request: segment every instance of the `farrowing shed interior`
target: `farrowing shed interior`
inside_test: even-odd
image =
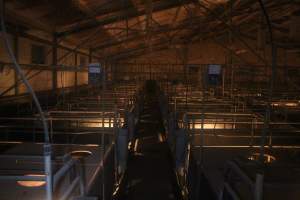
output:
[[[0,199],[90,199],[115,200],[136,199],[221,200],[242,199],[267,200],[298,199],[300,195],[300,90],[300,0],[69,0],[1,0],[0,52]]]

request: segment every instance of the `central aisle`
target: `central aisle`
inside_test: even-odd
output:
[[[122,200],[126,199],[131,200],[169,200],[180,199],[179,189],[176,183],[176,177],[173,168],[171,154],[163,132],[162,118],[160,113],[158,99],[154,92],[146,94],[144,101],[143,110],[140,116],[140,120],[137,126],[135,147],[134,152],[129,155],[127,172],[126,177],[126,182],[125,191],[121,198]]]

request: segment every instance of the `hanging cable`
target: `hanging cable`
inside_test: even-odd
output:
[[[17,73],[21,78],[25,85],[28,92],[32,97],[35,104],[39,113],[41,120],[43,124],[44,132],[45,138],[44,136],[45,142],[45,143],[49,143],[48,128],[46,120],[39,101],[32,87],[26,78],[25,75],[22,70],[15,57],[8,38],[4,20],[4,0],[1,0],[1,21],[2,37],[4,41],[7,52],[9,54],[11,61],[12,59],[13,65],[11,66],[13,66]]]
[[[5,47],[9,56],[13,63],[12,67],[13,66],[15,70],[22,80],[29,94],[31,95],[39,113],[42,123],[44,131],[44,140],[45,144],[44,149],[45,169],[46,179],[47,185],[46,183],[47,195],[47,200],[51,200],[52,198],[52,194],[51,163],[51,148],[49,138],[48,125],[39,101],[33,89],[27,79],[16,59],[12,49],[11,45],[7,36],[7,34],[4,17],[5,16],[4,11],[5,11],[5,7],[4,0],[0,0],[1,21],[2,37],[5,44]]]
[[[263,164],[264,160],[264,154],[265,150],[264,148],[265,144],[265,140],[267,133],[269,130],[270,123],[271,109],[272,98],[273,94],[274,86],[274,80],[276,72],[276,58],[277,58],[275,45],[274,42],[272,27],[271,21],[267,11],[264,3],[263,0],[258,0],[261,9],[266,21],[270,40],[271,48],[272,63],[271,67],[272,73],[270,79],[268,91],[267,103],[266,107],[264,123],[264,126],[261,139],[260,159],[260,160]]]

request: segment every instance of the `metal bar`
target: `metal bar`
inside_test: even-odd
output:
[[[210,137],[210,136],[213,137],[217,137],[215,136],[222,138],[260,138],[260,135],[253,136],[251,135],[228,135],[220,134],[210,133],[206,133],[203,135]],[[295,139],[300,137],[300,136],[274,136],[276,138],[291,138]],[[202,136],[199,134],[194,134],[194,136]],[[193,132],[195,132],[194,130]]]
[[[202,78],[202,87],[201,87],[203,95],[203,98],[201,98],[201,105],[202,105],[199,114],[200,112],[201,120],[201,127],[200,131],[201,137],[201,142],[200,147],[201,145],[200,152],[201,158],[200,163],[201,167],[203,166],[204,158],[203,159],[204,155],[204,147],[203,149],[204,143],[204,128],[205,110],[204,111],[205,107],[203,105],[206,97],[205,93],[206,89],[206,85],[204,83],[204,78]],[[203,73],[202,76],[203,77],[204,77]]]
[[[100,134],[113,135],[112,131],[111,131],[113,127],[107,127],[106,130],[105,130],[101,128],[97,129],[99,131],[91,132],[74,132],[76,133],[72,132],[59,132],[57,131],[52,133],[52,135],[58,135],[56,134],[61,135],[89,135],[94,134],[98,135]],[[43,132],[41,131],[37,131],[37,134],[43,134]],[[100,130],[101,132],[101,133],[99,132]],[[26,133],[25,131],[24,133]],[[276,137],[275,135],[274,137]],[[3,140],[2,142],[4,142]],[[1,154],[0,156],[1,158]]]
[[[36,36],[23,32],[18,31],[15,33],[13,32],[15,31],[9,31],[9,33],[13,34],[18,34],[19,37],[23,37],[32,41],[35,41],[46,45],[53,46],[53,42],[45,39],[40,38]],[[60,44],[57,44],[57,48],[59,48],[69,51],[74,51],[74,49],[68,47]],[[79,54],[83,55],[88,56],[88,53],[87,53],[83,51],[75,50],[75,52],[77,52]],[[96,57],[98,57],[97,55]]]
[[[105,186],[106,188],[105,183],[105,160],[103,160],[102,173],[102,185],[101,183],[102,191],[102,200],[103,200],[107,199],[105,197]],[[104,158],[105,154],[105,136],[103,133],[101,136],[101,147],[102,145],[101,152],[101,157]]]
[[[80,182],[79,181],[80,188],[80,196],[84,196],[86,195],[85,190],[85,170],[84,172],[85,168],[84,162],[81,158],[79,168],[79,172]]]
[[[5,175],[1,175],[0,178],[0,180],[8,180],[23,181],[45,181],[46,179],[46,177],[44,176],[33,176],[29,175],[23,176]]]
[[[117,41],[113,39],[105,42],[105,43],[100,44],[93,48],[94,51],[96,51],[110,47],[121,44],[125,42],[129,42],[135,39],[139,39],[141,37],[133,36],[135,37],[130,37],[126,36],[126,38],[122,40]],[[114,35],[114,37],[119,37],[122,33],[126,31],[128,29],[124,29],[126,30],[121,31]],[[139,22],[132,24],[131,27],[132,27],[138,24]],[[146,19],[143,19],[145,20],[142,20],[143,23]]]
[[[267,61],[252,48],[245,40],[241,38],[239,33],[230,25],[222,18],[209,8],[200,2],[198,2],[197,5],[198,5],[202,8],[203,8],[210,13],[212,13],[215,18],[220,22],[225,25],[229,30],[230,28],[231,33],[247,47],[253,55],[254,55],[265,64],[267,65]]]
[[[269,82],[268,95],[268,99],[266,107],[265,118],[265,128],[263,132],[262,131],[261,145],[260,156],[260,160],[263,164],[264,160],[264,148],[265,138],[267,134],[269,127],[270,117],[272,109],[271,104],[273,96],[274,85],[274,81],[276,76],[277,64],[277,49],[274,43],[273,33],[272,24],[268,13],[262,0],[258,0],[258,1],[260,5],[261,9],[266,21],[270,39],[271,47],[272,62],[271,67],[271,76]]]
[[[88,59],[89,63],[92,63],[93,50],[91,49],[89,49],[89,55]]]
[[[17,34],[14,34],[14,52],[16,60],[19,61],[19,38]],[[15,95],[18,95],[19,93],[19,88],[17,84],[18,80],[18,75],[15,69],[14,74],[15,86],[14,90],[15,88]]]
[[[235,148],[239,149],[240,148],[246,148],[246,149],[250,148],[254,149],[252,148],[257,148],[257,149],[261,148],[261,146],[255,145],[252,146],[248,145],[239,145],[233,146],[227,145],[229,146],[221,145],[209,145],[211,146],[206,145],[202,147],[205,148]],[[291,146],[287,145],[276,145],[272,146],[272,149],[298,149],[299,151],[300,147],[300,146],[290,145]],[[194,148],[202,148],[201,146],[197,145],[195,145]],[[267,149],[271,149],[270,147],[266,145],[265,148]]]
[[[56,65],[58,64],[55,65],[51,64],[52,65],[44,64],[25,64],[20,63],[22,64],[18,64],[24,68],[36,70],[51,71],[49,70],[55,69],[61,71],[71,71],[86,72],[89,70],[86,68],[79,68],[76,66]],[[10,62],[0,62],[4,65],[10,66],[14,64]]]
[[[46,70],[50,70],[54,67],[49,65],[45,65],[27,64],[21,64],[19,65],[26,68],[27,67],[35,68],[40,71],[37,71],[34,73],[30,75],[29,76],[30,72],[26,73],[26,77],[28,75],[27,79],[30,80],[33,78]],[[70,67],[62,66],[53,66],[58,69],[64,71],[82,71],[84,72],[88,70],[82,69],[75,69]],[[0,97],[6,94],[17,86],[23,83],[22,82],[21,80],[18,80],[16,86],[15,84],[11,86],[4,91],[0,94]],[[3,63],[5,64],[12,65],[12,63]]]
[[[70,146],[86,147],[99,147],[99,145],[95,144],[54,144],[54,146],[68,146],[72,147]],[[24,144],[23,142],[9,141],[6,142],[0,141],[0,144]],[[46,143],[39,142],[41,143],[34,143],[39,145],[43,145]],[[32,144],[31,142],[30,144]]]
[[[11,86],[5,90],[0,94],[0,97],[4,96],[6,94],[12,90],[17,86],[21,84],[23,82],[20,80],[21,79],[17,80],[17,85],[15,85],[15,84]],[[30,79],[40,73],[41,72],[37,72],[33,74],[28,77],[28,79]],[[28,72],[27,71],[26,76],[30,74],[30,72]]]
[[[262,174],[256,174],[256,178],[254,190],[253,193],[254,191],[254,200],[263,200],[263,190],[264,184],[263,186],[264,182],[264,175]]]
[[[135,66],[148,65],[148,63],[142,62],[138,62],[134,63],[130,62],[120,62],[122,61],[116,63],[121,66]],[[169,66],[182,66],[182,64],[178,63],[151,63],[151,65],[156,66],[162,66],[167,68]],[[196,66],[200,68],[203,68],[212,63],[196,63],[192,62],[194,63],[187,63],[190,65]],[[279,68],[285,69],[286,67],[289,68],[294,68],[296,69],[300,67],[296,65],[284,65],[279,63],[277,66]],[[249,66],[251,66],[255,68],[265,67],[265,65],[259,64],[254,64],[249,63]],[[167,70],[170,71],[171,73],[171,70]],[[242,65],[240,66],[245,66],[243,65]],[[165,72],[164,70],[163,72]],[[173,74],[173,71],[172,72]]]
[[[77,25],[72,27],[68,30],[64,31],[58,33],[58,36],[62,36],[74,34],[83,31],[96,27],[103,26],[109,24],[114,23],[118,21],[122,21],[130,18],[139,17],[139,16],[147,14],[147,9],[145,9],[138,11],[134,8],[130,8],[132,9],[127,9],[126,12],[122,12],[121,14],[112,16],[109,16],[100,20],[96,20],[89,21],[86,23],[78,27]],[[173,0],[175,1],[167,2],[160,2],[152,8],[152,12],[158,12],[167,9],[177,7],[182,5],[182,1],[178,0]],[[184,3],[188,3],[193,2],[189,0],[184,2]]]
[[[57,110],[53,110],[55,111],[50,111],[46,112],[50,115],[53,114],[100,114],[102,115],[105,114],[103,115],[108,114],[114,114],[114,112],[110,112],[108,111],[104,112],[100,111],[73,111]]]
[[[240,197],[239,199],[238,195],[232,188],[229,184],[230,183],[225,182],[224,184],[226,191],[230,194],[233,199],[234,200],[240,200]]]
[[[89,193],[92,187],[92,186],[96,179],[103,169],[104,161],[106,160],[110,153],[113,149],[115,145],[113,144],[111,145],[110,145],[105,153],[104,157],[101,160],[98,164],[96,169],[89,180],[87,184],[86,191],[86,193]]]
[[[8,154],[2,154],[1,153],[0,158],[7,158],[18,159],[22,160],[20,159],[40,159],[44,158],[44,156],[28,155],[16,155],[12,154],[14,155]],[[2,141],[2,145],[4,142],[5,141]],[[13,142],[9,142],[7,143],[11,143]]]
[[[256,114],[239,113],[221,113],[205,112],[204,113],[198,112],[186,112],[187,115],[202,115],[202,114],[206,115],[210,115],[225,116],[247,116],[251,117]]]
[[[80,117],[52,117],[46,118],[47,121],[51,121],[49,120],[56,121],[85,121],[97,123],[104,117],[100,117],[96,116],[97,117],[84,117],[86,118]],[[18,117],[20,118],[16,117],[17,118],[11,117],[12,118],[8,117],[9,118],[0,117],[0,120],[17,120],[32,121],[36,121],[40,119],[37,117],[30,117],[26,118]],[[114,118],[112,117],[105,117],[108,118]],[[91,121],[91,120],[95,120],[96,121]]]
[[[254,183],[240,168],[240,167],[233,162],[231,161],[230,160],[227,164],[236,172],[239,174],[242,179],[243,180],[252,188],[254,187]]]
[[[48,200],[52,200],[52,177],[51,172],[52,174],[51,167],[51,145],[49,142],[49,137],[47,121],[46,122],[45,117],[39,101],[33,89],[18,63],[12,51],[9,40],[7,37],[5,21],[4,17],[5,15],[5,4],[4,0],[1,0],[1,25],[3,38],[6,48],[7,51],[10,57],[14,64],[14,68],[23,81],[29,94],[30,93],[32,97],[39,114],[40,114],[40,118],[42,122],[44,131],[44,139],[45,143],[44,148],[44,166],[46,178],[46,199]]]
[[[46,184],[45,188],[46,190],[46,194],[47,200],[51,200],[53,199],[53,195],[52,174],[52,170],[51,153],[52,153],[51,144],[49,142],[49,137],[48,135],[48,140],[45,140],[45,144],[43,145],[44,153],[44,167],[46,179]]]
[[[74,82],[76,93],[77,95],[78,93],[78,73],[76,70],[75,74],[75,78]],[[74,64],[77,69],[78,67],[78,55],[76,51],[75,53],[75,57],[74,55],[75,59],[74,57],[75,61]]]
[[[77,187],[80,181],[80,177],[79,176],[75,178],[71,184],[65,191],[61,197],[58,199],[62,200],[66,200],[70,198],[69,197],[72,193],[76,187],[76,185]]]
[[[61,178],[67,173],[69,169],[75,165],[77,161],[72,159],[70,160],[66,163],[54,174],[53,179],[53,188],[55,188]]]
[[[94,37],[99,30],[98,28],[96,31],[91,34],[86,38],[79,43],[74,49],[72,49],[59,58],[57,59],[57,63],[61,61],[71,54],[71,53],[75,52],[78,48],[87,42],[93,37]],[[41,70],[39,71],[30,77],[26,78],[29,80],[43,72],[45,70]],[[18,84],[22,83],[20,82],[22,81],[18,82]],[[14,87],[15,86],[12,86],[12,90]],[[53,43],[50,44],[53,45]],[[98,56],[97,58],[99,59]]]
[[[55,67],[56,66],[58,62],[57,57],[57,42],[58,44],[57,38],[55,35],[53,38],[52,54],[52,63]],[[54,67],[54,69],[52,69],[52,89],[54,92],[57,88],[57,71]]]

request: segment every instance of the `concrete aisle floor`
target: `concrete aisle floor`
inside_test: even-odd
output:
[[[167,142],[164,141],[162,120],[159,108],[158,100],[154,98],[151,98],[145,101],[144,109],[141,115],[141,119],[137,126],[137,132],[136,136],[137,144],[134,152],[129,155],[128,166],[126,174],[125,192],[121,196],[122,200],[128,199],[133,200],[163,200],[180,199],[180,196],[176,180],[175,174],[173,170],[173,164],[169,148]]]

